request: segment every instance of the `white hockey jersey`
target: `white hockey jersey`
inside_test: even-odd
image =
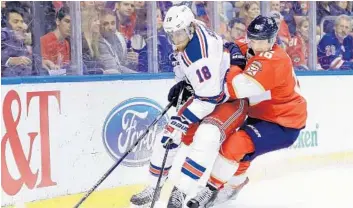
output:
[[[174,70],[177,82],[186,79],[190,82],[195,92],[195,100],[184,110],[183,115],[190,123],[198,122],[213,111],[216,105],[226,101],[227,97],[223,90],[224,88],[225,75],[230,66],[230,57],[228,52],[224,52],[223,45],[223,41],[221,37],[207,28],[201,25],[197,25],[194,35],[183,52],[178,52],[176,57],[180,64]]]

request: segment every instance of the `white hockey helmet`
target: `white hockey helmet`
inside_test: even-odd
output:
[[[192,39],[194,30],[191,28],[193,28],[191,24],[195,21],[195,17],[193,13],[190,8],[185,5],[181,5],[179,6],[174,6],[170,8],[166,14],[163,24],[163,27],[165,31],[168,35],[174,45],[178,46],[179,45],[186,45],[188,41]]]

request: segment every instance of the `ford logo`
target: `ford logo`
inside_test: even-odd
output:
[[[128,149],[130,149],[133,145],[146,130],[158,115],[160,115],[163,109],[157,102],[147,98],[131,98],[117,105],[109,114],[104,122],[103,131],[103,142],[109,153],[115,160],[120,159]],[[168,121],[168,116],[164,115],[155,126],[151,128],[149,132],[129,154],[122,162],[125,166],[133,167],[142,166],[148,163],[153,150],[154,141],[157,135],[162,132]]]

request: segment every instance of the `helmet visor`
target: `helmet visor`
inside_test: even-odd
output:
[[[184,29],[180,29],[182,30],[179,30],[171,32],[167,32],[168,37],[174,45],[179,45],[185,43],[185,41],[187,41],[189,37],[186,30]]]

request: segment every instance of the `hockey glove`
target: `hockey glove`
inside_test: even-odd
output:
[[[239,66],[243,71],[246,65],[246,59],[244,55],[242,53],[239,47],[235,43],[231,42],[228,42],[224,43],[224,48],[229,51],[230,55],[230,64],[233,65]]]
[[[181,105],[185,103],[194,93],[192,86],[185,81],[180,81],[171,88],[168,95],[168,101],[171,102],[173,101],[173,106],[176,107],[178,103],[178,98],[182,90],[184,89],[182,96],[181,103],[180,103]]]
[[[180,145],[181,141],[182,135],[185,134],[189,127],[189,123],[181,117],[179,116],[172,116],[167,126],[165,127],[162,139],[161,141],[164,145],[165,146],[171,139],[172,143],[173,144],[169,145],[169,149],[177,148]]]

